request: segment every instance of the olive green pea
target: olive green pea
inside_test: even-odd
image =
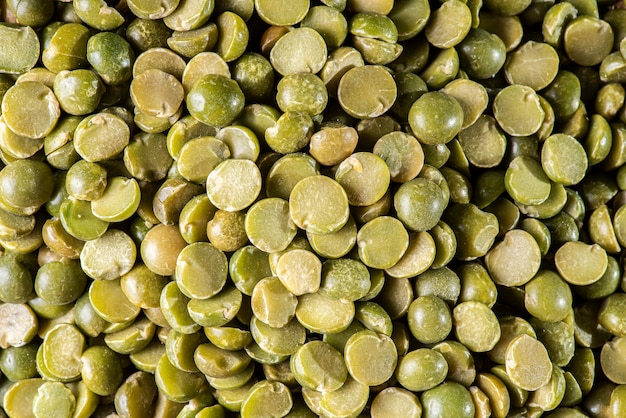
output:
[[[176,262],[175,276],[178,286],[183,294],[190,298],[202,299],[206,299],[218,293],[223,287],[226,282],[228,270],[228,262],[224,253],[213,245],[205,242],[198,242],[186,246],[179,252]]]
[[[163,355],[158,362],[154,373],[156,385],[160,392],[169,399],[178,403],[187,402],[194,398],[205,382],[203,374],[186,372],[176,368],[169,360],[167,355]]]
[[[158,19],[163,18],[171,14],[179,5],[179,0],[170,0],[162,3],[160,2],[148,0],[130,0],[128,6],[133,14],[144,19]]]
[[[55,261],[47,263],[40,268],[37,272],[34,283],[34,287],[36,294],[50,304],[57,305],[64,305],[75,301],[82,294],[86,287],[87,283],[87,277],[80,268],[80,264],[76,261],[69,260],[65,261]]]
[[[138,371],[129,376],[122,384],[116,392],[114,401],[116,409],[121,416],[129,416],[146,417],[151,416],[154,412],[154,402],[156,399],[158,390],[153,376],[148,373],[142,371]]]
[[[7,303],[25,303],[31,298],[34,290],[33,286],[34,282],[31,274],[27,268],[15,258],[7,255],[0,257],[0,301]]]
[[[499,225],[497,217],[491,213],[480,209],[475,205],[470,203],[468,204],[457,204],[447,209],[444,215],[444,219],[449,225],[454,232],[458,243],[455,257],[464,260],[471,260],[485,255],[491,249],[499,231]]]
[[[421,231],[428,230],[435,226],[440,219],[443,212],[447,204],[443,191],[435,182],[422,178],[416,178],[401,185],[394,195],[394,206],[397,212],[398,217],[404,224],[408,228],[415,231]]]
[[[509,84],[519,84],[528,86],[537,91],[546,87],[553,81],[557,74],[559,67],[559,57],[556,50],[548,44],[541,42],[529,41],[517,48],[508,61],[505,67],[505,75]],[[541,70],[537,72],[528,72],[523,70],[531,63],[541,62]]]
[[[539,269],[541,262],[541,255],[539,247],[536,241],[528,232],[518,229],[513,229],[505,234],[503,240],[491,248],[485,257],[485,262],[488,270],[495,283],[507,286],[519,286],[526,283],[532,279]]]
[[[146,235],[141,244],[140,250],[142,259],[146,266],[152,271],[157,274],[165,276],[173,275],[175,273],[177,257],[187,244],[180,234],[178,227],[166,225],[155,225]]]
[[[448,335],[452,329],[452,318],[450,310],[447,304],[439,297],[432,295],[423,295],[414,300],[409,307],[407,315],[409,328],[413,336],[419,341],[426,344],[437,343],[444,340]]]
[[[408,117],[413,133],[420,142],[431,145],[447,143],[460,131],[463,123],[463,109],[457,100],[447,94],[440,92],[430,92],[422,95],[414,102],[410,109]]]
[[[203,123],[214,126],[223,126],[228,125],[237,117],[244,107],[244,95],[236,81],[219,74],[208,74],[197,81],[189,92],[186,97],[186,104],[190,114]],[[214,99],[219,97],[219,101]]]
[[[626,377],[623,372],[624,360],[623,355],[626,345],[626,339],[623,337],[617,337],[607,342],[603,345],[600,356],[600,364],[603,371],[610,381],[621,385],[626,381]]]
[[[18,160],[5,166],[0,172],[0,202],[5,210],[17,215],[31,215],[52,196],[54,184],[49,166],[41,162],[33,160]]]
[[[82,115],[91,113],[96,109],[104,92],[104,88],[100,79],[93,71],[85,69],[80,69],[67,72],[63,71],[56,75],[53,90],[59,102],[61,109],[67,113],[74,115]]]
[[[395,376],[400,384],[405,388],[412,391],[425,391],[435,387],[444,381],[448,371],[448,365],[443,355],[433,349],[425,348],[420,348],[410,352],[403,357],[399,359],[397,367],[395,371]]]
[[[83,381],[90,390],[99,395],[105,396],[114,394],[123,381],[123,374],[121,362],[119,355],[105,346],[92,346],[84,351],[81,356],[81,374]]]
[[[373,152],[384,160],[387,165],[391,179],[396,182],[404,183],[416,177],[422,168],[424,160],[424,152],[419,142],[411,135],[406,134],[402,132],[392,132],[380,138],[374,146]]]
[[[348,34],[348,23],[345,16],[336,8],[328,5],[311,7],[301,23],[301,27],[306,27],[313,28],[322,35],[329,49],[334,49],[342,46]]]
[[[325,86],[321,79],[314,74],[308,73],[299,73],[297,74],[289,74],[284,77],[278,82],[276,98],[279,108],[284,112],[306,112],[313,116],[322,113],[326,106],[328,101],[328,94]]]
[[[131,78],[132,67],[134,59],[134,53],[130,45],[124,38],[117,34],[112,32],[101,32],[90,37],[87,46],[87,60],[100,76],[105,83],[111,85],[118,85],[127,81]]]
[[[455,329],[455,333],[460,342],[475,352],[485,352],[491,350],[500,339],[501,331],[498,321],[493,311],[486,305],[480,302],[472,301],[463,302],[454,307],[453,312],[453,320]]]
[[[120,117],[110,113],[106,113],[102,112],[89,115],[80,121],[76,129],[74,136],[74,146],[79,155],[88,162],[97,162],[113,158],[121,153],[130,141],[130,129],[127,123]]]
[[[142,52],[136,59],[133,65],[132,72],[133,78],[139,75],[144,71],[151,69],[157,69],[175,76],[177,79],[181,80],[186,66],[184,59],[175,52],[169,49],[162,47],[154,47]]]
[[[345,301],[317,292],[303,295],[298,298],[298,304],[296,308],[296,318],[304,327],[313,332],[326,333],[333,333],[340,332],[348,328],[354,317],[355,313],[355,307],[353,301]]]
[[[108,5],[103,0],[79,0],[74,5],[73,10],[80,19],[91,27],[101,30],[112,30],[117,28],[124,23],[124,18],[120,12],[115,8]]]
[[[91,33],[88,28],[79,23],[66,23],[55,30],[47,45],[43,44],[42,62],[46,68],[55,73],[65,70],[71,70],[88,66],[87,55],[87,46]],[[29,43],[25,43],[25,48]]]
[[[572,117],[580,107],[581,86],[580,79],[572,72],[565,70],[561,70],[547,88],[543,92],[542,96],[547,100],[554,111],[555,115],[557,121],[565,121]]]
[[[0,27],[0,36],[3,40],[3,47],[0,48],[0,69],[4,73],[11,73],[16,74],[23,73],[34,67],[39,57],[40,52],[40,47],[39,40],[33,28],[29,26],[16,26],[3,23]],[[19,42],[20,48],[20,54],[16,55],[13,50],[17,42]]]
[[[336,181],[323,175],[314,175],[300,180],[294,187],[289,199],[289,211],[292,221],[299,227],[309,232],[316,233],[330,233],[338,231],[345,225],[349,217],[348,199],[345,189]]]

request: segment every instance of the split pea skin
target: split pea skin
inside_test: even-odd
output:
[[[626,286],[623,263],[626,236],[626,7],[616,0],[292,0],[129,0],[120,2],[97,0],[6,0],[0,8],[0,416],[21,417],[361,417],[623,417],[626,413]]]

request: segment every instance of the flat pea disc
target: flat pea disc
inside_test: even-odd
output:
[[[314,175],[303,179],[294,186],[289,201],[289,209],[292,220],[299,227],[309,232],[316,233],[330,233],[338,231],[347,223],[349,216],[349,206],[346,192],[339,183],[328,177],[321,175]]]
[[[7,125],[15,134],[32,138],[41,138],[50,133],[56,124],[61,114],[60,105],[51,89],[42,83],[34,81],[25,81],[14,85],[8,89],[3,98],[1,107],[4,120]],[[28,102],[28,106],[23,105]]]
[[[591,245],[578,241],[569,241],[562,245],[556,252],[554,257],[557,270],[566,282],[576,285],[588,285],[594,283],[600,279],[606,270],[608,265],[608,260],[606,252],[603,248],[596,244]]]
[[[552,372],[552,364],[545,346],[538,340],[526,334],[522,334],[513,339],[509,344],[506,350],[506,356],[505,365],[507,374],[515,385],[525,390],[534,391],[547,384],[550,379]]]
[[[359,118],[373,118],[381,115],[388,111],[396,100],[397,94],[397,89],[395,81],[389,72],[381,66],[368,65],[353,68],[347,71],[340,80],[337,93],[340,105],[349,115]]]
[[[246,159],[229,159],[218,164],[216,168],[208,174],[206,187],[208,196],[212,203],[219,209],[233,212],[245,209],[253,203],[259,195],[262,183],[261,174],[258,168],[254,162]]]

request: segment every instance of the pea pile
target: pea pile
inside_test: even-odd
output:
[[[615,0],[122,0],[7,0],[0,5],[0,249],[0,416],[23,417],[314,417],[626,417],[626,282],[622,249],[626,239],[626,5]]]

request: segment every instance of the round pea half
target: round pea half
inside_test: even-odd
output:
[[[228,211],[236,211],[244,209],[251,205],[257,198],[261,190],[261,175],[259,170],[254,162],[246,159],[228,159],[217,165],[215,169],[210,172],[207,178],[207,194],[212,202],[217,208]]]
[[[513,136],[520,136],[531,135],[539,130],[544,120],[545,114],[538,97],[535,91],[530,87],[518,84],[508,86],[501,90],[497,95],[493,103],[493,108],[494,116],[504,131]]]
[[[328,177],[321,175],[315,175],[304,178],[295,185],[289,199],[289,210],[291,218],[297,226],[309,232],[322,234],[335,232],[342,228],[347,222],[349,217],[349,205],[347,193],[339,183]]]
[[[578,241],[571,241],[563,244],[555,253],[555,262],[557,269],[564,280],[571,284],[580,285],[586,285],[591,284],[599,280],[607,269],[608,261],[606,251],[596,244],[589,245]]]
[[[224,126],[228,125],[237,117],[244,107],[245,97],[236,81],[222,75],[216,74],[208,74],[197,81],[189,92],[186,97],[186,104],[190,114],[203,123],[214,126]]]
[[[507,374],[516,385],[524,390],[534,391],[547,384],[550,379],[552,372],[552,365],[545,346],[538,340],[526,334],[522,334],[514,338],[509,344],[506,350],[506,358],[505,365]],[[529,362],[532,362],[532,367],[529,367]]]
[[[439,144],[444,144],[448,142],[458,134],[463,125],[463,109],[456,99],[442,92],[430,92],[422,95],[414,102],[409,111],[408,118],[411,129],[418,140],[424,144],[432,145]]]
[[[345,363],[352,378],[365,385],[371,386],[375,386],[383,383],[393,376],[394,371],[396,367],[398,355],[396,347],[391,338],[383,334],[379,334],[370,330],[363,330],[352,335],[347,341],[344,349]],[[378,352],[379,358],[375,364],[370,363],[369,359],[372,352]]]
[[[291,356],[290,363],[290,368],[296,380],[304,387],[314,390],[324,392],[337,390],[344,384],[348,376],[348,370],[342,354],[327,343],[322,341],[311,341],[300,346],[296,352]]]
[[[337,94],[341,106],[349,115],[359,118],[373,118],[381,115],[391,108],[397,96],[397,89],[396,84],[391,74],[381,66],[366,65],[364,66],[358,66],[348,70],[340,79]],[[364,94],[365,92],[374,93],[376,94]]]

